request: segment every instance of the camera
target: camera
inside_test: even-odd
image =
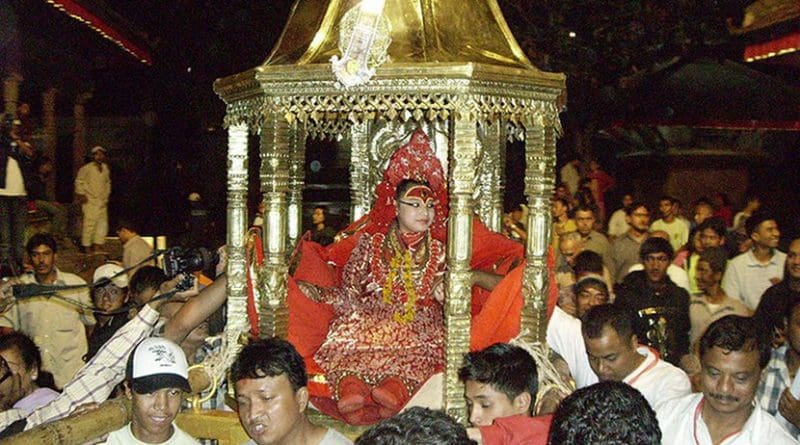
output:
[[[173,277],[180,273],[189,273],[204,270],[215,266],[219,260],[219,255],[205,248],[186,249],[181,247],[174,247],[164,252],[162,260],[164,273],[169,277]]]

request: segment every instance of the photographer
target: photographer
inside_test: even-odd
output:
[[[114,387],[124,379],[127,358],[135,346],[144,338],[151,336],[159,319],[159,311],[166,300],[155,297],[143,306],[135,316],[113,336],[64,388],[62,394],[56,399],[26,416],[18,410],[10,410],[0,413],[0,439],[9,435],[38,425],[67,417],[81,405],[102,403],[110,395]],[[227,297],[225,276],[223,274],[196,296],[188,300],[166,323],[161,330],[164,338],[179,344],[225,302]],[[170,292],[177,282],[183,280],[183,274],[161,285],[161,295]],[[0,284],[0,308],[5,301],[14,298],[9,296],[9,284]],[[219,264],[216,271],[224,270],[224,264]],[[178,259],[177,263],[185,263],[185,259]]]
[[[18,159],[18,154],[14,149],[14,141],[12,135],[13,122],[10,116],[3,114],[0,118],[0,276],[18,275],[22,269],[24,253],[23,247],[26,218],[26,212],[25,203],[27,194],[21,168]]]

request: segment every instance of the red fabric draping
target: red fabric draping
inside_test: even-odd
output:
[[[491,231],[476,219],[473,222],[473,245],[471,266],[478,269],[495,270],[499,273],[508,273],[493,292],[473,292],[473,305],[481,309],[473,312],[471,331],[471,350],[478,350],[497,342],[506,342],[519,334],[520,326],[522,274],[524,270],[523,249],[520,244]],[[300,256],[296,273],[289,281],[287,303],[289,310],[288,340],[293,344],[304,358],[310,375],[322,374],[322,369],[313,361],[313,355],[324,341],[333,312],[329,306],[307,299],[297,285],[295,279],[303,280],[324,287],[339,284],[340,272],[356,242],[350,237],[326,247],[304,240],[298,248]],[[331,398],[331,389],[325,384],[316,382],[312,379],[309,384],[309,391],[315,398],[315,404],[319,405],[319,398]],[[552,311],[552,307],[557,298],[557,290],[552,272],[552,252],[547,261],[551,284],[548,290],[548,316]],[[336,407],[334,402],[317,407],[323,410]]]
[[[261,238],[258,233],[254,233],[251,240],[254,244],[247,249],[248,253],[251,257],[246,260],[247,298],[247,314],[250,327],[250,335],[254,338],[258,338],[260,333],[258,312],[256,307],[254,290],[256,283],[252,276],[252,266],[254,265],[258,267],[262,266],[264,258],[263,245]]]
[[[114,43],[122,49],[135,57],[143,63],[148,65],[152,65],[153,61],[149,52],[127,39],[110,25],[74,0],[47,0],[47,2],[71,17],[83,23],[100,34],[104,38]]]
[[[797,51],[800,51],[800,30],[775,39],[765,42],[747,45],[744,51],[744,59],[749,62],[765,59]]]

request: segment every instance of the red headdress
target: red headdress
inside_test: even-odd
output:
[[[367,233],[387,233],[390,226],[397,216],[394,200],[395,191],[399,183],[407,179],[428,183],[432,191],[436,202],[434,220],[430,229],[432,237],[445,243],[447,237],[446,224],[448,212],[448,199],[447,184],[442,165],[431,148],[429,139],[422,130],[418,129],[412,135],[408,143],[397,149],[391,157],[387,168],[384,173],[382,182],[377,186],[375,203],[369,213],[351,225],[351,227],[363,227],[363,231]]]

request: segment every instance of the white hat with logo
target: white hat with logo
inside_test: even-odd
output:
[[[133,391],[140,394],[148,394],[166,388],[177,388],[187,392],[191,392],[188,377],[188,364],[183,350],[175,343],[164,338],[152,337],[145,339],[139,343],[130,356],[127,363],[126,376]]]

